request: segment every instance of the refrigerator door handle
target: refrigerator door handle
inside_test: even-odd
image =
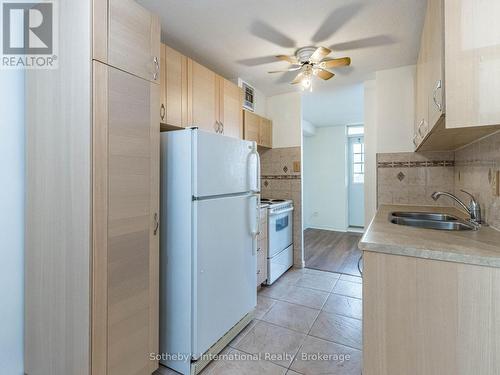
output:
[[[251,227],[250,231],[252,236],[252,255],[256,255],[258,246],[258,238],[260,234],[260,211],[259,206],[260,194],[256,193],[250,195],[249,199],[251,207],[250,207],[249,211]],[[252,207],[254,197],[255,199],[255,205],[256,206]],[[255,208],[255,211],[252,209]]]
[[[250,190],[253,193],[259,193],[260,191],[261,178],[260,177],[260,157],[257,148],[257,143],[253,142],[251,147],[250,145],[251,151],[250,155],[255,155],[256,159],[256,175],[255,188],[252,187]]]

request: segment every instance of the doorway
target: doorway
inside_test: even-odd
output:
[[[364,184],[365,162],[364,126],[360,125],[347,127],[347,142],[348,146],[347,169],[348,173],[347,177],[348,185],[348,228],[354,231],[363,229],[364,225]]]

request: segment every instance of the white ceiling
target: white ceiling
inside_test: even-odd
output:
[[[329,90],[312,91],[312,93],[306,92],[302,95],[302,108],[303,118],[312,124],[317,127],[343,125],[355,124],[364,122],[364,86],[360,83],[355,84],[341,86],[337,85]]]
[[[426,0],[268,0],[264,1],[222,0],[136,0],[159,15],[162,23],[162,40],[174,48],[230,79],[240,77],[250,82],[267,95],[272,95],[298,89],[287,83],[294,77],[293,73],[270,75],[267,71],[287,68],[287,63],[274,60],[277,54],[293,54],[297,48],[309,45],[330,47],[334,52],[329,57],[351,56],[352,67],[335,69],[337,76],[326,82],[313,83],[320,89],[366,80],[376,71],[415,63],[416,59],[425,10]]]

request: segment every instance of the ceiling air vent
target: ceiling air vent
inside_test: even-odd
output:
[[[243,104],[243,108],[244,108],[253,112],[255,108],[255,89],[250,85],[246,82],[240,79],[238,79],[238,84],[243,90],[244,97]]]

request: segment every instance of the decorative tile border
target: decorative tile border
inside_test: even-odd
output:
[[[274,180],[297,180],[301,179],[301,175],[262,175],[261,178],[261,180],[267,180],[265,179]]]
[[[401,168],[405,167],[405,168],[428,167],[451,167],[455,166],[455,160],[442,160],[440,161],[417,161],[401,162],[397,161],[389,162],[378,162],[377,165],[378,168]]]

